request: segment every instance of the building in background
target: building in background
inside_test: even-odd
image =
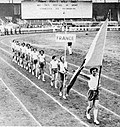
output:
[[[88,20],[92,19],[92,1],[90,0],[78,0],[80,1],[70,2],[57,2],[53,1],[49,2],[36,2],[23,1],[21,4],[21,15],[22,19],[30,20],[35,19],[37,20],[42,19],[65,19],[63,18],[68,19],[88,19]]]
[[[18,18],[25,19],[53,19],[60,18],[77,19],[77,18],[82,20],[86,19],[89,20],[93,19],[98,20],[105,20],[107,15],[108,11],[110,11],[110,20],[115,21],[119,21],[120,23],[120,0],[0,0],[0,17],[5,17],[14,21]]]
[[[104,20],[106,17],[109,11],[109,20],[114,21],[119,21],[120,23],[120,0],[92,0],[93,6],[93,17],[97,20]]]
[[[5,20],[8,20],[6,19],[11,20],[14,22],[15,22],[16,18],[21,18],[21,1],[23,0],[0,0],[0,16],[3,21],[6,22]]]

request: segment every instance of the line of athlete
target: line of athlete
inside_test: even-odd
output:
[[[45,75],[46,61],[46,57],[43,50],[38,51],[37,48],[34,47],[29,44],[30,43],[21,42],[17,40],[13,40],[11,45],[13,53],[13,57],[12,61],[16,63],[21,67],[22,67],[27,70],[33,75],[37,77],[35,78],[42,79],[43,82],[45,82]],[[49,64],[49,71],[51,78],[51,82],[50,84],[51,86],[56,88],[57,89],[59,85],[59,96],[64,97],[62,98],[66,99],[68,95],[66,91],[67,87],[66,82],[67,78],[67,74],[68,70],[67,63],[64,56],[61,56],[60,59],[57,59],[56,55],[54,55],[50,58],[52,59]],[[86,109],[86,118],[89,120],[91,120],[90,113],[91,109],[93,109],[94,121],[95,124],[98,125],[100,124],[98,120],[97,121],[98,111],[99,98],[99,94],[100,84],[98,90],[98,68],[94,67],[93,66],[90,70],[90,74],[88,84],[89,87],[88,92],[88,106]]]
[[[12,46],[13,57],[12,61],[16,63],[21,67],[27,70],[28,71],[37,78],[40,79],[42,79],[43,82],[45,82],[45,75],[46,61],[46,57],[43,50],[37,51],[39,50],[28,43],[22,42],[17,40],[13,40],[12,43],[11,48]],[[66,93],[66,84],[67,74],[68,70],[67,63],[64,56],[61,56],[60,59],[57,59],[56,55],[54,55],[53,54],[52,59],[49,64],[49,71],[51,78],[51,86],[56,88],[57,89],[59,85],[59,96],[64,97],[62,98],[66,99],[66,96],[69,96]]]

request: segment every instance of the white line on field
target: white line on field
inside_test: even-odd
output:
[[[14,97],[20,104],[24,109],[30,116],[33,120],[34,119],[35,122],[41,127],[43,126],[34,118],[34,117],[27,109],[24,105],[18,98],[11,90],[3,80],[3,79],[0,78],[0,79],[4,85],[10,92]]]
[[[2,61],[3,61],[13,69],[16,71],[25,78],[34,86],[48,96],[55,102],[59,105],[65,110],[73,116],[74,116],[75,119],[79,121],[79,122],[87,127],[91,127],[89,125],[84,122],[77,116],[70,111],[68,110],[70,109],[65,108],[67,107],[62,106],[62,104],[53,97],[50,95],[45,91],[39,87],[27,77],[15,68],[11,65],[5,60],[1,57],[0,58]]]
[[[24,76],[22,77],[24,77],[28,80],[39,89],[44,92],[46,93],[44,94],[47,94],[44,90],[40,88],[28,78],[25,76],[15,68],[7,62],[2,58],[0,56],[0,60],[1,59],[12,68],[22,75]],[[120,118],[120,115],[119,115],[105,107],[99,104],[99,106],[106,110],[107,111],[111,113],[119,118]],[[73,89],[71,89],[79,95],[85,97],[83,98],[88,98],[86,96],[77,91]],[[0,47],[0,49],[7,53],[11,55],[10,53]],[[48,96],[50,96],[49,93]],[[48,75],[47,73],[46,75]],[[56,99],[56,101],[57,101],[57,100]],[[68,109],[67,108],[67,110],[68,110]]]
[[[120,117],[120,115],[119,115],[105,107],[99,104],[99,106],[112,114],[118,117],[119,119]],[[79,92],[73,89],[72,90],[81,96],[82,96],[87,99],[87,97]]]
[[[108,92],[114,95],[116,95],[116,96],[120,97],[120,95],[116,93],[105,88],[101,87],[104,91]],[[78,79],[83,80],[83,81],[88,81],[83,78],[82,77],[78,76]],[[6,46],[11,47],[6,44],[5,44],[3,42],[1,42],[3,44],[6,45]],[[69,63],[70,65],[74,66],[74,64]],[[74,75],[72,73],[69,72],[70,75]],[[112,79],[110,77],[108,77],[108,80],[110,78],[110,80]],[[51,57],[50,56],[46,54],[46,56]],[[78,67],[77,65],[75,65],[76,66]],[[104,75],[105,78],[105,75]],[[87,70],[87,69],[86,69]],[[107,78],[107,77],[106,77]],[[117,81],[118,81],[118,80]]]

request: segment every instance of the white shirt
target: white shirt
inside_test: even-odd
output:
[[[53,60],[49,63],[51,64],[51,68],[58,68],[58,61],[56,60],[57,61]]]
[[[38,55],[39,61],[40,62],[44,62],[45,60],[45,54],[41,55],[41,54]]]
[[[34,51],[31,51],[30,53],[30,57],[33,58]]]
[[[15,49],[15,43],[13,41],[11,44],[11,48],[14,49]]]
[[[22,53],[25,53],[26,51],[25,46],[23,47],[22,45]]]
[[[38,59],[38,52],[33,52],[33,59]]]
[[[16,44],[15,42],[14,49],[17,50]]]
[[[94,77],[92,74],[90,77],[90,81],[89,79],[88,84],[90,90],[96,90],[97,89],[98,81],[99,76],[98,75]]]
[[[16,45],[16,50],[19,51],[20,51],[20,46],[18,45]]]
[[[60,70],[58,70],[62,73],[65,73],[66,72],[65,67],[67,70],[67,62],[63,62],[65,63],[61,62],[59,63],[60,67]]]
[[[26,46],[26,54],[28,55],[29,50],[28,49]]]
[[[25,45],[24,49],[25,47],[25,54],[29,53],[27,51],[28,49]]]

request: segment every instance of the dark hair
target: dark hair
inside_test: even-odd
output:
[[[53,59],[57,56],[55,54],[53,57],[52,55],[52,59]]]
[[[99,71],[98,70],[98,68],[94,67],[90,69],[90,71],[91,75],[93,70]]]
[[[20,45],[25,46],[25,43],[24,42]]]
[[[44,54],[44,50],[41,50],[40,53],[43,52]]]
[[[37,48],[33,48],[34,51],[37,51]]]
[[[72,42],[68,42],[68,46],[72,46]]]
[[[62,58],[65,56],[60,56],[60,61],[62,61]]]

